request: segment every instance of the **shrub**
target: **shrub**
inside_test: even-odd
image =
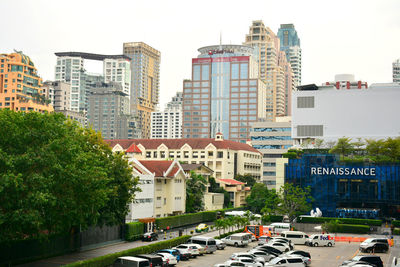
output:
[[[394,220],[396,221],[392,221],[392,225],[394,225],[396,227],[400,227],[400,221],[398,220]]]
[[[142,236],[144,233],[144,223],[140,222],[134,222],[130,223],[127,223],[126,226],[126,230],[125,239],[128,241],[132,241],[139,240]]]
[[[126,256],[135,256],[133,255],[152,253],[159,250],[168,248],[173,247],[186,242],[191,236],[181,236],[183,237],[178,237],[170,240],[158,242],[145,246],[138,247],[123,251],[102,256],[94,258],[88,260],[80,261],[70,264],[63,266],[72,267],[103,267],[112,265],[115,260],[119,257]]]
[[[233,234],[238,233],[244,232],[244,228],[243,228],[230,232],[223,234],[221,234],[220,236],[216,236],[213,238],[217,239],[221,239]]]
[[[400,228],[395,228],[393,231],[393,235],[400,235]]]
[[[281,215],[264,215],[262,218],[263,225],[264,224],[270,222],[282,222],[283,220],[283,216]]]
[[[341,218],[321,217],[299,217],[297,221],[300,223],[323,223],[338,220],[340,224],[348,224],[363,225],[376,226],[380,226],[382,225],[382,221],[380,220],[366,219],[346,218]]]

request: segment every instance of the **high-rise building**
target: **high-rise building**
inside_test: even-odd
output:
[[[281,24],[277,34],[280,40],[280,50],[286,52],[287,61],[290,62],[292,68],[293,74],[294,86],[296,87],[301,84],[301,64],[302,60],[301,55],[300,39],[298,37],[297,32],[293,24]]]
[[[89,102],[88,109],[88,114],[87,116],[89,125],[93,127],[93,129],[102,133],[103,138],[108,139],[127,139],[138,138],[135,134],[135,123],[129,111],[129,97],[124,93],[124,89],[120,83],[110,82],[112,83],[100,83],[92,84],[90,94],[88,98]]]
[[[250,129],[250,124],[261,118],[265,118],[265,109],[266,93],[265,84],[258,77],[258,70],[257,59],[253,48],[248,46],[240,45],[217,45],[199,48],[200,55],[196,58],[192,58],[192,79],[183,81],[183,138],[208,138],[216,136],[218,133],[222,133],[225,139],[233,140],[239,142],[245,143],[248,138]]]
[[[41,85],[42,87],[42,80],[39,76],[32,60],[27,56],[21,52],[17,52],[9,54],[0,54],[0,108],[3,108],[18,111],[26,111],[49,112],[53,111],[53,106],[50,104],[51,100],[47,98],[42,92]]]
[[[104,81],[105,83],[114,82],[120,83],[123,87],[124,93],[130,96],[131,84],[131,74],[130,61],[125,58],[106,58],[103,62],[103,69]]]
[[[398,59],[392,63],[393,78],[393,82],[395,82],[400,83],[400,59]]]
[[[159,101],[160,71],[161,52],[142,42],[130,42],[123,44],[123,53],[131,59],[131,94],[130,92],[131,102],[130,107],[131,111],[138,119],[138,123],[141,130],[141,134],[143,138],[150,138],[151,130],[151,112],[155,111],[157,105]]]
[[[174,96],[170,102],[166,104],[166,107],[164,111],[151,112],[151,139],[169,139],[182,138],[182,96],[183,96],[182,92],[177,92],[176,96]]]
[[[273,121],[276,116],[281,116],[290,115],[290,110],[287,109],[290,98],[289,97],[293,86],[292,75],[292,69],[288,66],[286,57],[280,52],[280,40],[272,30],[264,25],[264,23],[260,20],[252,22],[249,32],[246,36],[244,44],[253,47],[257,52],[257,56],[259,63],[259,68],[258,70],[260,79],[266,83],[267,92],[266,101],[266,115],[268,121]]]

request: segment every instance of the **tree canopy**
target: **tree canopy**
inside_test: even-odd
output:
[[[102,141],[101,135],[89,129],[79,127],[77,123],[67,119],[61,113],[43,114],[32,112],[28,113],[16,112],[8,110],[0,110],[0,242],[5,241],[35,237],[55,233],[65,233],[76,227],[86,228],[90,226],[106,224],[110,225],[122,223],[128,210],[127,203],[134,197],[134,193],[138,190],[137,186],[138,180],[132,178],[131,168],[123,154],[114,154],[106,143]]]
[[[220,187],[218,183],[216,182],[215,178],[211,177],[207,180],[209,180],[209,187],[208,191],[211,193],[223,193],[224,195],[224,202],[223,207],[226,208],[233,206],[231,204],[229,192],[227,192],[224,188]]]
[[[272,203],[271,199],[275,199],[278,197],[275,191],[276,190],[269,190],[265,184],[260,183],[256,183],[251,189],[251,193],[250,194],[246,199],[247,204],[250,210],[251,211],[255,213],[260,213],[267,203],[267,199],[269,204]]]
[[[247,186],[252,187],[256,182],[256,180],[252,175],[248,174],[243,175],[237,174],[239,175],[236,175],[235,179],[242,182],[246,183]]]
[[[206,191],[206,187],[207,181],[202,175],[198,174],[197,174],[192,171],[190,174],[190,179],[187,180],[186,187],[186,212],[191,213],[199,212],[204,210],[204,195]]]

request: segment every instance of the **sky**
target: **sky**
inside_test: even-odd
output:
[[[67,0],[0,0],[1,20],[0,53],[12,53],[14,48],[30,56],[43,80],[53,80],[56,60],[55,52],[73,51],[106,54],[122,54],[123,42],[144,42],[161,52],[160,89],[160,110],[178,91],[182,91],[182,80],[191,78],[191,59],[198,56],[198,48],[205,46],[219,44],[221,34],[223,44],[242,44],[253,20],[263,20],[264,24],[277,33],[280,24],[293,23],[301,40],[302,56],[302,84],[321,84],[327,81],[333,81],[335,74],[347,73],[354,74],[356,79],[372,83],[392,81],[392,62],[400,57],[400,0],[337,0],[333,1],[321,0],[249,0],[245,1],[229,0],[203,0],[199,1],[187,0],[155,0],[139,1]],[[91,72],[102,72],[101,63],[87,62],[86,69]]]

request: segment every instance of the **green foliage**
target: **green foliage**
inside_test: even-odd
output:
[[[251,188],[251,192],[250,194],[246,199],[247,204],[250,210],[255,213],[260,213],[262,209],[266,206],[266,202],[268,199],[269,203],[270,203],[275,196],[277,197],[277,195],[274,190],[269,190],[265,184],[261,183],[257,183]]]
[[[360,225],[344,224],[340,224],[340,220],[330,220],[329,222],[325,222],[322,226],[322,230],[332,233],[348,233],[363,234],[367,234],[369,231],[370,226],[364,225]]]
[[[280,189],[279,194],[279,203],[277,206],[276,210],[278,214],[287,215],[291,221],[297,216],[304,213],[310,211],[312,206],[311,203],[313,200],[310,193],[312,188],[308,187],[303,189],[299,186],[295,186],[289,183],[285,183]]]
[[[396,227],[400,227],[400,220],[394,220],[393,222],[392,220],[392,225]]]
[[[292,159],[296,159],[301,158],[304,152],[302,151],[304,150],[296,149],[289,149],[288,152],[283,154],[282,157],[285,158]]]
[[[84,229],[92,225],[119,224],[123,221],[128,210],[127,204],[132,198],[137,189],[137,179],[132,179],[131,169],[127,161],[122,154],[113,154],[109,146],[102,141],[101,135],[89,129],[79,127],[76,122],[67,119],[61,113],[43,114],[34,112],[26,113],[16,112],[4,109],[0,111],[0,242],[29,238],[44,237],[53,233],[68,233],[71,229],[78,228]]]
[[[244,232],[244,228],[243,228],[233,231],[222,234],[214,237],[216,239],[221,239],[233,234],[238,233],[240,233]]]
[[[382,220],[365,219],[349,218],[343,218],[323,217],[299,217],[297,221],[299,223],[317,223],[319,224],[338,220],[340,224],[353,224],[362,225],[377,226],[381,226],[382,224]]]
[[[203,211],[205,212],[201,212],[190,214],[185,214],[176,216],[172,216],[160,218],[156,218],[156,223],[158,228],[161,229],[166,229],[167,227],[174,228],[204,222],[214,221],[215,220],[217,215],[217,211]]]
[[[264,215],[262,218],[262,223],[265,224],[272,222],[282,222],[283,220],[283,216],[281,215]]]
[[[393,233],[393,235],[400,235],[400,228],[394,228]]]
[[[339,138],[336,144],[330,151],[330,153],[335,153],[339,154],[343,157],[353,152],[354,150],[354,145],[355,144],[351,143],[351,138],[345,137],[341,137],[343,138]]]
[[[138,247],[115,253],[110,254],[94,258],[88,260],[80,261],[71,264],[63,265],[69,267],[104,267],[112,265],[115,260],[119,257],[126,256],[134,256],[140,254],[147,254],[155,252],[159,250],[168,248],[173,247],[186,242],[191,236],[183,236],[172,239],[155,243],[145,246]]]
[[[239,174],[235,176],[235,179],[242,182],[246,183],[246,185],[252,187],[256,182],[256,180],[252,175],[248,174],[242,175]]]
[[[230,205],[231,205],[229,192],[227,192],[224,188],[220,187],[218,183],[217,184],[215,178],[211,177],[207,180],[209,180],[209,186],[210,184],[208,191],[211,193],[223,193],[224,195],[224,202],[223,207],[226,208],[230,207]]]
[[[144,233],[144,223],[140,222],[131,222],[133,223],[128,223],[125,225],[126,229],[125,238],[127,241],[132,241],[139,240],[142,236]]]
[[[204,210],[204,195],[206,191],[206,187],[207,181],[202,175],[196,174],[193,172],[191,172],[190,177],[191,178],[187,180],[186,187],[186,212],[191,213],[199,212],[203,210]]]

